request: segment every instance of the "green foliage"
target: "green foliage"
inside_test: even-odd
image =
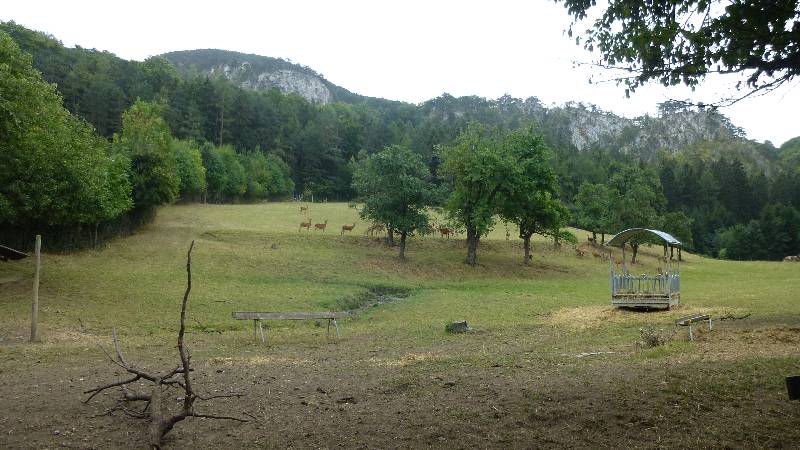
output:
[[[796,25],[800,20],[800,5],[797,0],[742,2],[725,2],[714,0],[670,0],[658,2],[619,0],[610,0],[604,7],[603,15],[595,21],[584,37],[576,38],[590,51],[597,50],[606,64],[612,67],[626,69],[631,75],[620,79],[631,91],[652,80],[666,86],[682,84],[694,86],[710,73],[746,72],[746,84],[753,89],[772,89],[796,76],[800,71],[800,36]],[[576,22],[586,19],[588,12],[597,3],[584,0],[555,0],[563,3]],[[569,36],[574,31],[570,25]]]
[[[94,224],[116,217],[131,208],[130,187],[127,176],[127,161],[123,156],[109,156],[107,143],[85,122],[72,116],[62,105],[62,100],[53,86],[45,82],[32,66],[30,56],[22,52],[6,33],[0,32],[0,168],[0,226],[62,226],[80,224]]]
[[[497,211],[504,220],[517,224],[519,229],[519,237],[524,240],[525,256],[524,260],[527,265],[530,246],[530,239],[533,234],[541,234],[559,238],[561,228],[565,226],[569,215],[567,210],[558,199],[558,182],[549,162],[550,154],[542,137],[531,130],[525,131],[520,130],[509,134],[502,139],[502,144],[515,161],[502,188]]]
[[[161,114],[163,109],[160,104],[138,100],[122,115],[123,124],[122,133],[114,135],[113,145],[115,152],[128,156],[131,162],[131,180],[133,187],[134,207],[145,209],[174,202],[178,198],[181,182],[177,168],[176,156],[173,147],[173,140],[168,127]]]
[[[658,225],[658,217],[664,205],[664,200],[659,179],[656,175],[636,165],[624,165],[616,168],[612,168],[613,172],[609,180],[609,187],[612,193],[612,215],[610,223],[612,230],[619,231],[629,228],[638,227],[654,227]]]
[[[575,197],[576,218],[576,222],[578,226],[594,233],[612,233],[620,230],[613,230],[613,214],[614,210],[617,206],[612,203],[614,199],[611,189],[606,184],[585,182],[580,185],[579,191]]]
[[[238,200],[247,190],[247,175],[244,167],[239,160],[238,156],[232,146],[226,145],[218,147],[206,142],[201,149],[204,166],[206,167],[207,197],[209,201],[217,203]]]
[[[387,224],[401,235],[400,257],[404,259],[405,239],[419,230],[427,230],[429,217],[425,208],[431,203],[432,187],[429,181],[430,173],[422,158],[406,147],[398,146],[391,146],[378,153],[367,156],[353,164],[353,186],[365,203],[360,216],[375,222]]]
[[[757,219],[752,220],[746,224],[737,224],[720,232],[718,237],[720,249],[720,256],[727,259],[742,260],[760,259],[779,260],[788,255],[796,255],[800,253],[800,213],[793,207],[780,204],[770,204],[764,208]]]
[[[273,154],[266,155],[258,151],[241,154],[240,159],[247,175],[247,183],[246,198],[252,201],[267,199],[285,198],[290,196],[294,189],[294,184],[290,176],[289,168],[280,158]]]
[[[796,138],[778,148],[748,140],[722,113],[709,109],[698,111],[672,101],[660,105],[660,117],[641,117],[631,122],[589,105],[574,102],[547,108],[536,98],[520,99],[504,96],[494,100],[474,96],[456,97],[446,94],[417,105],[358,96],[328,83],[335,100],[349,103],[313,104],[295,94],[247,91],[221,77],[208,76],[202,71],[223,64],[239,69],[247,61],[251,67],[235,77],[234,82],[242,81],[262,70],[298,70],[313,76],[314,72],[282,60],[210,50],[165,55],[175,68],[159,56],[140,62],[123,60],[110,53],[80,48],[66,48],[53,37],[9,22],[0,25],[32,59],[45,80],[57,84],[67,110],[87,121],[107,138],[122,131],[122,113],[138,99],[159,102],[160,111],[175,138],[231,146],[239,165],[229,156],[203,154],[203,166],[216,165],[208,193],[198,194],[199,176],[190,189],[187,166],[175,167],[181,198],[196,199],[203,195],[213,202],[248,201],[285,197],[293,191],[313,194],[316,199],[353,199],[350,162],[361,150],[370,155],[392,145],[404,145],[424,160],[440,195],[431,203],[444,205],[454,178],[444,172],[436,146],[451,147],[470,122],[478,122],[498,134],[534,126],[554,153],[552,167],[558,179],[561,198],[576,214],[576,224],[594,230],[618,231],[625,224],[662,224],[667,213],[683,213],[691,228],[692,250],[716,256],[720,248],[716,232],[739,223],[747,225],[770,202],[800,208],[800,153]],[[90,165],[99,173],[108,173],[123,193],[126,187],[125,160],[134,165],[144,163],[116,145],[110,155],[119,176],[115,176],[101,164]],[[583,183],[615,193],[609,218],[580,191]],[[123,194],[100,194],[105,188],[96,191],[99,197],[123,201],[115,207],[97,207],[93,217],[110,217],[125,209]],[[598,140],[584,143],[579,149],[574,143],[575,131],[582,133],[588,126],[600,131]],[[625,167],[635,167],[635,184],[610,180]],[[1,216],[16,214],[11,204],[19,199],[0,198]],[[673,133],[675,121],[701,129],[703,133]],[[170,152],[193,167],[197,176],[196,154],[192,161],[176,148]],[[624,203],[642,214],[613,217]],[[172,198],[169,188],[147,202]],[[245,149],[260,149],[268,161],[250,155]],[[605,133],[609,120],[622,130]],[[487,226],[491,229],[492,216],[484,215]],[[168,172],[149,175],[169,178]],[[151,167],[162,162],[145,161]],[[103,186],[98,181],[86,186]]]
[[[175,140],[173,143],[173,149],[175,153],[177,173],[180,179],[179,198],[184,201],[196,200],[200,199],[206,190],[206,170],[203,164],[202,157],[199,148],[193,142],[185,140]]]

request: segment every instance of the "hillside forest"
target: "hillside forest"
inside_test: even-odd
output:
[[[423,173],[430,188],[424,206],[453,208],[460,191],[456,158],[475,157],[459,150],[479,134],[489,134],[500,148],[520,136],[535,143],[554,178],[547,191],[558,201],[559,223],[585,228],[601,241],[624,228],[639,226],[664,229],[682,240],[690,251],[727,259],[778,259],[800,252],[800,136],[779,146],[750,140],[718,110],[689,108],[673,102],[661,104],[658,115],[624,119],[581,102],[549,107],[534,97],[526,99],[440,96],[417,105],[361,96],[327,82],[331,101],[317,102],[278,89],[250,90],[228,77],[209,73],[206,68],[222,60],[237,64],[246,55],[255,63],[322,78],[310,69],[281,60],[206,49],[154,57],[141,62],[124,60],[104,51],[64,47],[56,38],[9,22],[0,24],[0,196],[0,241],[25,247],[17,238],[33,231],[59,237],[52,247],[68,248],[95,244],[147,222],[158,206],[175,202],[240,203],[293,198],[321,201],[364,200],[353,175],[371,157],[385,150],[422,162],[415,173]],[[500,203],[492,212],[503,217],[515,217]],[[454,226],[471,227],[453,214]]]

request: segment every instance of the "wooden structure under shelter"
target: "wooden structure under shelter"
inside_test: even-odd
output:
[[[618,272],[613,262],[613,258],[609,258],[611,289],[611,304],[618,307],[655,308],[663,308],[668,309],[680,303],[680,262],[673,260],[675,248],[681,249],[682,243],[671,235],[663,231],[641,228],[632,228],[623,231],[613,237],[606,245],[622,248],[622,266]],[[625,257],[626,245],[630,242],[636,246],[641,240],[654,241],[660,241],[664,249],[663,258],[666,268],[658,274],[631,274]]]

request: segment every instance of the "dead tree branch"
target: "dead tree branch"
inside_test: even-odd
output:
[[[113,356],[98,342],[100,348],[111,361],[133,376],[127,379],[103,385],[87,390],[83,394],[90,394],[84,403],[88,402],[98,394],[110,388],[121,387],[123,395],[116,405],[101,415],[111,415],[118,410],[131,417],[149,420],[148,437],[151,448],[160,450],[162,438],[178,423],[189,417],[228,420],[246,423],[250,420],[237,417],[196,412],[194,408],[196,401],[228,397],[240,397],[244,394],[235,393],[204,396],[195,393],[191,377],[191,355],[185,344],[185,324],[188,301],[192,286],[191,257],[194,242],[193,240],[187,253],[187,284],[181,305],[180,322],[177,344],[181,365],[163,374],[148,373],[129,364],[121,349],[116,330],[112,328],[112,334],[115,356]],[[162,394],[164,387],[180,387],[184,392],[181,408],[175,412],[163,403]],[[152,389],[150,393],[133,392],[127,386],[140,380],[146,380],[152,383]],[[125,403],[138,402],[146,402],[141,411],[134,411],[125,407]]]

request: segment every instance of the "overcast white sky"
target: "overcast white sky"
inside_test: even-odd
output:
[[[0,8],[0,20],[14,22],[53,35],[67,45],[110,51],[123,58],[139,60],[168,51],[204,48],[219,48],[288,59],[312,68],[332,82],[359,94],[418,103],[446,92],[454,96],[471,95],[495,98],[507,93],[515,97],[537,96],[546,103],[586,102],[628,117],[655,112],[657,103],[670,99],[712,100],[730,92],[721,81],[708,81],[696,94],[684,88],[647,87],[626,100],[623,88],[610,83],[588,84],[593,69],[596,79],[605,77],[600,70],[573,66],[573,61],[590,61],[594,58],[562,33],[571,21],[564,9],[550,0],[436,1],[258,1],[162,1],[142,0],[137,2],[5,0]],[[744,128],[750,138],[778,145],[800,133],[797,108],[800,103],[800,81],[763,97],[744,101],[723,110],[737,126]]]

